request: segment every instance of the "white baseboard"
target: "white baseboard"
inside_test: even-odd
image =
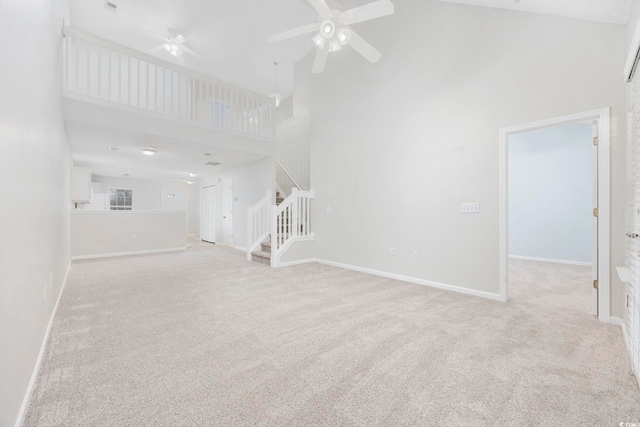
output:
[[[235,249],[240,251],[247,252],[247,249],[243,247],[237,246],[231,246]]]
[[[164,253],[169,252],[182,251],[187,249],[185,245],[185,247],[170,248],[166,249],[151,250],[135,251],[114,253],[98,254],[89,255],[75,256],[71,257],[72,261],[75,260],[80,260],[102,258],[114,257],[136,255],[151,254]]]
[[[435,288],[479,297],[498,301],[505,302],[505,300],[500,294],[481,291],[461,287],[407,276],[391,273],[340,263],[319,259],[314,259],[315,262],[332,266],[356,271],[407,282],[423,285]]]
[[[304,259],[302,260],[297,260],[293,261],[283,262],[276,266],[275,268],[285,267],[298,265],[310,263],[315,262],[320,262],[319,260],[313,259]]]
[[[522,260],[539,262],[552,263],[570,265],[586,266],[591,267],[592,263],[588,262],[584,262],[564,260],[553,259],[541,258],[521,256],[513,255],[509,255],[509,259],[515,259]]]
[[[67,282],[67,279],[71,265],[71,260],[70,260],[63,280],[61,288],[48,323],[38,356],[27,388],[16,420],[15,427],[20,427],[23,423],[30,400],[31,394],[37,378],[48,340],[54,319],[64,290]]]

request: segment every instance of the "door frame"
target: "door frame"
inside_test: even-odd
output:
[[[507,192],[508,176],[508,139],[511,134],[575,122],[591,120],[596,120],[598,124],[598,231],[597,239],[598,249],[598,316],[601,322],[610,322],[610,154],[611,144],[610,121],[610,107],[599,109],[500,129],[499,134],[499,191],[500,197],[499,220],[499,272],[500,298],[503,302],[508,300],[508,196]]]
[[[230,196],[230,204],[231,218],[230,231],[231,233],[229,246],[234,247],[234,232],[233,225],[234,217],[233,219],[234,213],[233,178],[226,178],[222,180],[222,241],[226,246],[227,242],[225,240],[225,224],[224,220],[226,215],[225,211],[227,207],[226,192],[228,187],[231,193]]]
[[[199,212],[199,240],[215,244],[217,243],[217,238],[216,215],[216,187],[215,183],[210,185],[204,185],[200,187],[200,192],[199,197],[200,201]],[[203,193],[206,188],[212,188],[213,202],[213,213],[214,225],[213,229],[214,233],[212,241],[202,239],[202,231],[203,217],[202,213],[203,207]]]

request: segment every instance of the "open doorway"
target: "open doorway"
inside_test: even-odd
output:
[[[563,301],[577,310],[597,315],[602,321],[609,321],[609,224],[609,108],[503,129],[500,134],[501,170],[501,236],[500,243],[501,295],[505,301],[511,296],[516,299],[528,292],[535,294],[535,300],[562,305]]]

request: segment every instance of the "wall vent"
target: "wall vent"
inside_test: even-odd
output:
[[[217,166],[221,164],[218,162],[209,161],[209,162],[202,163],[205,165],[210,166]]]
[[[111,1],[105,0],[105,9],[110,10],[108,11],[116,12],[117,8],[117,4],[115,2]]]

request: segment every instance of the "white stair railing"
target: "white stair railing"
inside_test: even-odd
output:
[[[283,197],[287,197],[292,193],[287,193],[284,189],[292,188],[296,188],[299,190],[304,190],[304,189],[279,160],[276,159],[276,185],[278,189]]]
[[[90,98],[175,118],[185,120],[235,133],[273,140],[275,133],[274,103],[268,98],[217,80],[152,56],[106,40],[67,25],[64,30],[63,84],[66,96],[73,95]]]
[[[297,240],[314,238],[315,235],[312,228],[311,207],[311,202],[315,195],[314,190],[306,191],[301,191],[296,188],[292,188],[292,193],[278,206],[273,206],[271,242],[271,265],[276,267],[279,263],[278,261],[280,256],[293,241]]]
[[[254,205],[247,208],[247,217],[248,225],[247,236],[248,242],[247,255],[247,259],[251,261],[251,253],[258,248],[263,241],[268,237],[271,232],[272,195],[271,191],[268,190],[264,198]]]

